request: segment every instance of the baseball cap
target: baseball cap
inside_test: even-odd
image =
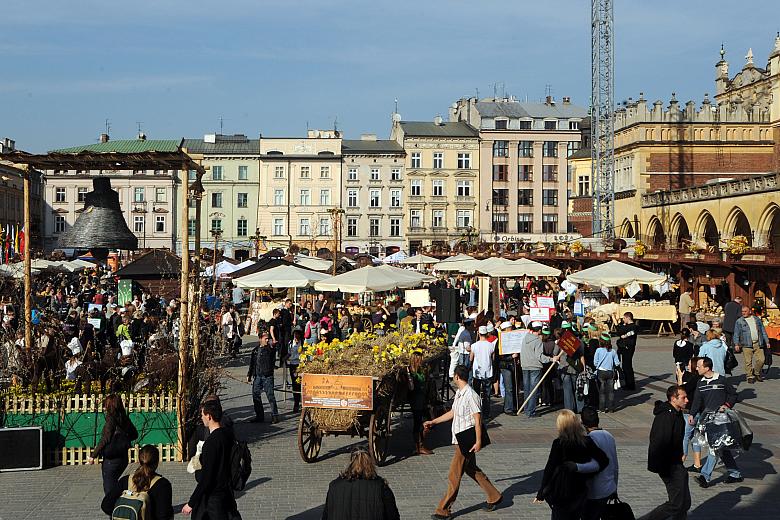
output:
[[[490,323],[486,326],[487,333],[493,332],[495,329],[494,325]]]
[[[489,332],[488,331],[487,327],[483,325],[478,328],[478,333],[481,335],[485,335]]]
[[[542,333],[545,334],[550,334],[550,329],[548,327],[544,327],[542,330]]]
[[[530,328],[535,329],[541,329],[543,326],[544,325],[540,322],[538,321],[534,321],[530,324]]]
[[[505,330],[511,327],[512,325],[512,323],[508,321],[504,321],[500,326],[501,331],[502,330]]]
[[[601,340],[607,341],[611,341],[611,337],[608,332],[603,332],[600,337]]]
[[[572,327],[571,323],[570,323],[567,321],[563,321],[561,325],[561,328],[564,329],[571,329]]]

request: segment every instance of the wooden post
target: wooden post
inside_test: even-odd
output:
[[[26,171],[23,175],[23,193],[24,199],[23,203],[24,219],[24,290],[25,294],[24,299],[25,304],[24,315],[24,327],[25,345],[28,352],[31,352],[33,339],[32,326],[32,313],[31,258],[31,249],[30,245],[31,229],[30,204],[30,179],[32,172],[32,167],[28,165]]]
[[[181,219],[182,254],[181,258],[180,297],[179,309],[180,315],[180,334],[177,402],[177,412],[178,428],[177,437],[179,461],[183,461],[184,457],[186,438],[186,425],[189,378],[187,369],[189,360],[189,341],[188,290],[190,270],[189,243],[189,222],[188,201],[189,195],[188,182],[189,170],[186,161],[181,167],[181,203],[182,207],[180,211]]]
[[[194,291],[191,305],[195,311],[190,313],[193,317],[192,336],[193,351],[192,356],[194,361],[197,361],[200,351],[200,337],[200,326],[201,282],[200,278],[201,264],[200,238],[201,230],[201,213],[202,193],[195,193],[195,218],[196,222],[195,231],[195,241],[194,241],[195,255]],[[200,172],[198,176],[200,179]]]
[[[213,253],[212,274],[214,278],[213,284],[212,291],[213,296],[216,297],[217,284],[216,261],[217,257],[218,241],[220,237],[221,233],[217,230],[213,229],[212,234],[214,238],[214,249]]]

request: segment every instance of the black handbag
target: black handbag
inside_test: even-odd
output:
[[[608,499],[602,512],[601,519],[604,520],[635,520],[635,517],[629,504],[620,500],[616,494]]]
[[[738,360],[736,356],[731,348],[727,348],[725,357],[724,362],[724,367],[727,374],[731,375],[733,369],[737,367],[739,364]]]

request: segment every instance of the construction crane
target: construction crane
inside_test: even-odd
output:
[[[608,239],[614,238],[615,223],[614,206],[615,195],[614,190],[614,108],[613,100],[614,86],[614,48],[613,25],[613,0],[591,0],[592,72],[591,116],[591,149],[593,190],[593,236]]]

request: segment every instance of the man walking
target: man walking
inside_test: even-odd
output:
[[[624,374],[625,382],[624,390],[628,391],[632,391],[636,390],[635,376],[633,369],[633,357],[635,352],[637,339],[638,327],[634,322],[633,315],[631,312],[627,312],[623,315],[622,324],[618,326],[617,331],[619,338],[617,342],[618,354],[620,357],[620,363]]]
[[[481,405],[482,417],[485,421],[489,420],[490,410],[490,390],[493,374],[493,361],[495,354],[495,343],[488,339],[488,328],[484,325],[478,328],[479,340],[471,345],[470,357],[474,386],[476,391],[481,397]]]
[[[608,466],[587,481],[587,497],[582,516],[582,520],[599,520],[609,497],[617,494],[619,467],[615,440],[611,433],[599,427],[599,418],[597,410],[592,407],[585,407],[581,414],[582,423],[595,443],[606,455],[609,461]],[[594,465],[593,471],[598,471],[597,462],[593,461],[589,464]],[[578,465],[578,472],[583,472],[582,465]]]
[[[692,311],[695,306],[695,301],[693,297],[693,288],[689,287],[682,293],[681,293],[678,304],[678,310],[680,322],[680,330],[685,327],[687,323],[693,320]]]
[[[694,401],[690,408],[690,422],[694,422],[694,417],[698,417],[705,412],[723,411],[734,406],[737,399],[736,391],[724,375],[714,372],[712,360],[706,356],[698,359],[696,369],[701,378],[698,383]],[[743,478],[732,453],[729,449],[722,449],[719,453],[711,450],[701,469],[701,474],[695,478],[700,487],[706,488],[711,486],[712,471],[717,463],[719,455],[728,471],[728,475],[724,482],[729,483],[743,482]],[[694,445],[694,450],[698,446]]]
[[[454,397],[452,409],[444,414],[430,421],[424,422],[424,427],[428,429],[435,425],[452,420],[452,443],[454,447],[454,453],[449,470],[447,491],[431,518],[436,519],[451,519],[451,507],[457,497],[462,477],[464,473],[474,480],[481,488],[487,497],[486,511],[494,511],[503,498],[501,494],[477,465],[476,460],[476,455],[482,447],[483,428],[481,418],[479,397],[467,383],[469,371],[465,366],[460,365],[455,368],[453,380],[458,389]],[[473,427],[476,432],[476,442],[469,452],[465,455],[461,451],[457,441],[456,435]]]
[[[685,427],[682,411],[686,406],[688,400],[686,392],[682,387],[675,385],[667,388],[667,402],[655,401],[654,418],[649,438],[648,457],[648,470],[658,474],[664,483],[668,494],[668,501],[640,518],[639,520],[665,520],[669,518],[676,520],[685,520],[691,505],[691,501],[687,470],[683,467],[683,442]]]
[[[536,412],[537,398],[538,390],[531,393],[540,380],[542,367],[543,364],[553,362],[557,363],[561,355],[560,353],[551,358],[543,353],[543,345],[540,333],[543,326],[541,322],[536,321],[531,323],[529,331],[524,338],[520,356],[520,362],[522,369],[524,396],[527,402],[525,409],[526,418],[532,418],[537,417]],[[522,411],[518,411],[518,416],[521,412]]]
[[[278,410],[274,392],[274,365],[275,353],[273,348],[269,342],[269,333],[263,332],[259,339],[259,345],[254,348],[251,355],[247,377],[247,382],[252,383],[252,394],[255,413],[255,417],[252,422],[260,423],[264,422],[264,412],[262,398],[262,392],[265,392],[271,406],[272,418],[271,422],[274,424],[278,422]]]
[[[761,372],[765,361],[764,348],[768,348],[769,342],[768,336],[760,318],[753,315],[749,306],[743,306],[741,310],[742,316],[736,320],[733,337],[735,352],[743,351],[744,366],[747,382],[751,384],[756,381],[763,382],[763,378]]]
[[[724,317],[722,325],[722,329],[726,337],[727,346],[734,347],[733,337],[736,321],[741,317],[742,303],[742,297],[736,295],[733,300],[726,303],[723,309],[724,313]]]

